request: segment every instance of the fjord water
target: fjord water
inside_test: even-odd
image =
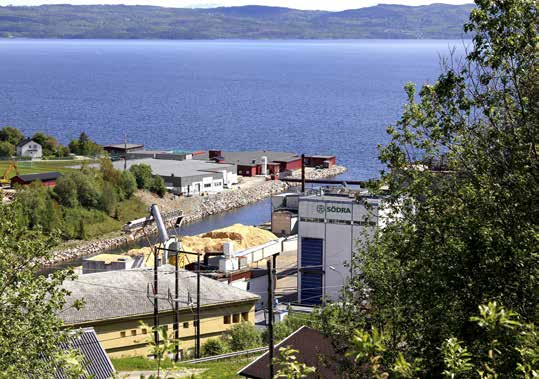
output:
[[[130,142],[144,143],[148,148],[191,150],[218,148],[228,150],[267,149],[312,154],[334,154],[349,170],[344,177],[359,180],[377,176],[382,167],[377,160],[377,144],[387,142],[385,127],[399,118],[405,99],[403,85],[410,80],[420,85],[435,80],[440,71],[440,56],[447,56],[451,47],[457,47],[457,55],[462,51],[463,41],[431,40],[285,41],[129,41],[107,40],[0,40],[0,126],[9,125],[20,128],[29,135],[39,129],[55,136],[64,144],[83,131],[102,144],[122,142],[126,132]]]

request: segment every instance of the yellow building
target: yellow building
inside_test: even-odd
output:
[[[93,327],[102,345],[111,357],[148,355],[147,339],[151,336],[151,328],[153,324],[153,305],[149,297],[148,291],[152,292],[153,270],[147,269],[127,270],[103,272],[84,275],[73,281],[66,281],[62,287],[71,292],[65,310],[59,314],[69,328]],[[208,339],[220,336],[232,326],[241,322],[254,323],[254,307],[259,296],[201,275],[200,287],[201,309],[201,343]],[[184,355],[192,354],[195,344],[195,330],[194,325],[196,310],[196,273],[184,270],[179,270],[179,317],[180,347]],[[173,310],[168,298],[169,291],[174,294],[175,282],[174,267],[169,265],[160,267],[158,286],[159,325],[165,325],[173,337]],[[83,299],[85,303],[83,309],[78,310],[71,306],[76,299]],[[150,327],[141,326],[142,321]]]

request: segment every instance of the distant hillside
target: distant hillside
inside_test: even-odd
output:
[[[457,5],[433,4],[426,6],[383,5],[339,12],[315,11],[305,11],[286,8],[258,6],[226,7],[207,9],[188,9],[117,5],[95,6],[49,5],[31,7],[9,6],[0,8],[0,38],[72,38],[139,39],[338,39],[379,38],[459,38],[463,35],[462,26],[467,20],[473,5]]]

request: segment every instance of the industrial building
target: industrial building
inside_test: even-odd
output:
[[[324,299],[337,300],[346,280],[351,274],[350,263],[359,243],[372,237],[377,228],[383,227],[388,215],[381,198],[370,196],[365,193],[352,192],[341,194],[320,194],[300,197],[298,207],[298,292],[299,303],[311,305],[320,304]]]
[[[211,150],[201,154],[193,155],[193,159],[202,160],[210,160],[219,163],[234,164],[237,168],[237,174],[244,176],[269,175],[278,175],[283,172],[301,169],[301,157],[295,153],[283,152],[278,152],[266,150],[234,152],[228,152],[220,150]]]
[[[58,315],[68,328],[93,327],[99,340],[110,357],[135,356],[142,356],[150,354],[147,340],[151,333],[154,309],[148,289],[153,280],[153,269],[136,269],[89,274],[81,278],[64,282],[63,288],[70,292],[65,309]],[[221,335],[234,325],[243,322],[254,323],[254,308],[259,296],[209,278],[202,276],[200,286],[200,301],[201,307],[200,326],[201,342]],[[196,299],[196,276],[192,272],[180,269],[179,274],[179,313],[180,351],[182,358],[192,354],[196,337],[194,324],[195,318],[193,299]],[[172,305],[167,300],[169,293],[174,293],[175,283],[174,266],[164,265],[158,269],[159,284],[157,293],[159,314],[159,323],[172,332],[173,310]],[[70,306],[78,299],[85,299],[84,307],[80,310]],[[141,321],[150,326],[143,326]]]
[[[221,164],[190,159],[182,160],[177,160],[147,158],[143,159],[136,159],[124,161],[116,161],[112,164],[118,169],[123,169],[125,164],[128,169],[133,165],[140,164],[145,164],[151,167],[153,175],[160,175],[164,180],[166,187],[176,194],[189,195],[220,192],[225,188],[229,188],[233,185],[237,183],[237,178],[236,167],[233,165]]]

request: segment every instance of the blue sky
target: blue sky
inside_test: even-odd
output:
[[[176,7],[207,7],[224,6],[257,5],[280,6],[301,9],[309,9],[330,10],[335,11],[347,9],[352,9],[376,5],[385,1],[377,0],[51,0],[0,0],[0,5],[23,5],[60,4],[120,4],[133,5],[137,4]],[[471,0],[443,0],[439,1],[433,0],[388,0],[384,2],[386,3],[409,5],[423,5],[430,4],[434,2],[452,4],[460,4],[471,3]]]

